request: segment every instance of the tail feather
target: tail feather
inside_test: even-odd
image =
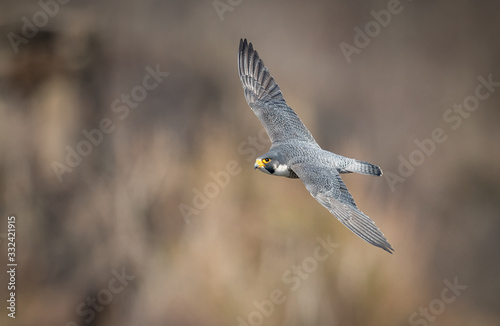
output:
[[[383,173],[380,167],[370,163],[362,161],[356,160],[354,158],[353,163],[351,163],[346,169],[346,170],[353,173],[357,173],[367,175],[381,176]]]

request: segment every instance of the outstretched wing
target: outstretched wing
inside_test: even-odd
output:
[[[294,139],[316,144],[315,140],[294,111],[287,104],[278,85],[270,74],[267,68],[259,57],[257,52],[253,48],[252,43],[247,43],[246,39],[240,41],[238,60],[238,69],[247,102],[259,119],[266,130],[272,142]]]
[[[331,212],[338,220],[354,233],[364,240],[373,245],[381,248],[390,253],[394,250],[382,233],[372,220],[357,208],[353,198],[345,185],[336,169],[329,166],[324,166],[318,163],[300,163],[296,164],[292,164],[291,168],[299,177],[304,183],[307,189],[315,199]]]

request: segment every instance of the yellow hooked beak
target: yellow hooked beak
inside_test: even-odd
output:
[[[264,166],[264,164],[261,159],[257,159],[254,165],[254,169],[261,168],[265,167]]]

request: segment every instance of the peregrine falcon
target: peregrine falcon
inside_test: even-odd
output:
[[[267,174],[292,178],[300,178],[312,196],[350,230],[365,241],[390,253],[394,250],[382,233],[372,220],[357,208],[354,200],[340,176],[341,173],[358,173],[368,175],[382,176],[382,170],[376,165],[339,155],[322,149],[318,144],[292,108],[288,106],[277,83],[271,75],[250,42],[240,39],[238,58],[238,71],[243,87],[246,100],[264,127],[272,143],[269,151],[256,159],[254,167]]]

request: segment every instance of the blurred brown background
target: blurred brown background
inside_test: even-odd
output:
[[[500,325],[499,275],[500,189],[500,88],[492,85],[489,98],[479,101],[476,111],[442,115],[474,94],[480,77],[500,82],[500,5],[493,1],[402,1],[389,23],[370,38],[370,43],[347,60],[339,45],[344,42],[354,46],[355,26],[363,30],[379,11],[398,4],[393,1],[217,1],[185,1],[72,1],[64,5],[61,1],[2,2],[0,14],[0,213],[1,267],[7,269],[7,216],[15,214],[17,231],[16,320],[7,317],[7,273],[0,271],[1,325],[287,325]],[[380,165],[386,174],[381,178],[347,174],[344,179],[359,207],[377,223],[397,252],[392,256],[354,236],[309,195],[300,181],[266,176],[253,170],[253,159],[267,151],[269,142],[258,137],[262,127],[245,101],[235,65],[240,37],[251,40],[279,84],[290,106],[297,112],[323,148]],[[441,128],[448,138],[429,155],[419,156],[415,141],[430,138],[435,128]],[[391,186],[387,175],[399,175],[400,158],[420,160],[412,173]],[[325,261],[312,261],[319,238],[339,244]],[[72,149],[85,153],[80,162],[68,167],[66,157]],[[83,133],[99,129],[103,121],[114,128],[108,133],[94,131],[94,146]],[[151,90],[145,90],[143,80],[154,69],[170,73],[147,78]],[[275,290],[283,294],[281,304],[268,305]],[[233,162],[233,175],[223,181],[228,162]],[[60,181],[53,167],[67,166]],[[459,289],[447,290],[447,282],[459,282]],[[282,278],[295,274],[293,285]],[[213,174],[219,174],[221,186],[214,183]]]

